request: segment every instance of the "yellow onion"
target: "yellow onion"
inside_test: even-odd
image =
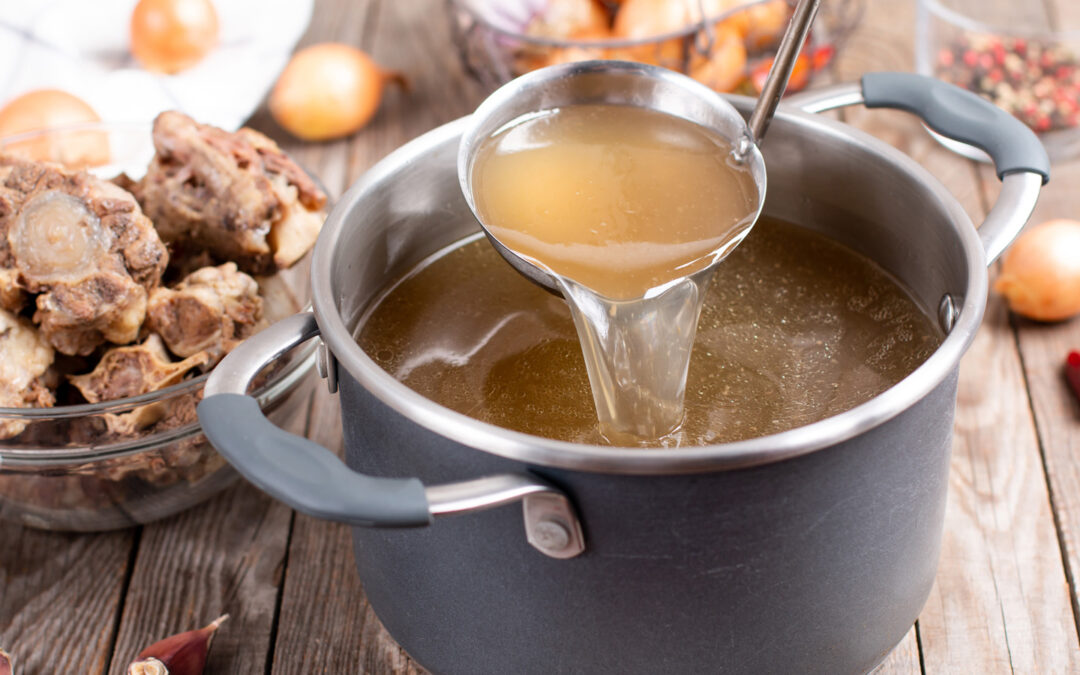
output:
[[[325,140],[347,136],[367,124],[377,111],[387,82],[394,81],[404,86],[405,80],[400,74],[383,70],[363,51],[347,45],[335,43],[322,43],[305,48],[295,54],[281,74],[269,98],[269,109],[275,120],[290,133],[304,140]]]
[[[707,58],[701,56],[692,60],[689,74],[695,79],[720,92],[731,92],[745,79],[745,70],[747,62],[747,53],[740,35],[732,29],[723,25],[718,25],[715,29],[711,52]]]
[[[170,74],[178,72],[194,65],[204,58],[217,44],[219,36],[218,16],[210,0],[139,0],[132,13],[130,24],[130,46],[133,55],[146,70]]]
[[[79,98],[62,90],[44,89],[28,92],[8,102],[0,111],[0,139],[21,133],[100,121],[98,116],[91,106]],[[45,134],[26,140],[5,144],[0,150],[7,153],[38,161],[56,162],[72,168],[79,168],[104,164],[109,161],[109,147],[107,135],[99,129]]]
[[[1039,321],[1058,321],[1080,314],[1080,222],[1074,220],[1058,219],[1045,222],[1024,232],[1005,254],[1000,274],[993,288],[1005,297],[1014,312]]]
[[[525,27],[525,34],[532,36],[565,39],[578,39],[574,36],[606,33],[609,28],[609,17],[603,7],[595,0],[549,0],[543,8],[533,16]]]

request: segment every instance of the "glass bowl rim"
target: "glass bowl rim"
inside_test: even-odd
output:
[[[188,380],[148,393],[101,402],[46,407],[18,408],[0,407],[0,420],[30,422],[49,420],[73,419],[103,414],[127,412],[141,406],[164,401],[201,390],[213,369]],[[61,125],[27,131],[0,137],[0,154],[8,146],[48,135],[90,131],[100,131],[110,133],[145,132],[147,141],[152,148],[153,142],[150,133],[154,123],[145,121],[104,121],[100,120]],[[313,344],[301,349],[287,367],[273,376],[261,387],[252,394],[257,398],[263,398],[304,363],[310,368],[315,366],[311,356],[315,348]],[[304,170],[328,196],[326,208],[331,206],[329,194],[322,182],[308,170]],[[58,449],[56,453],[67,452],[74,454],[86,452],[85,448]],[[154,439],[154,445],[160,443],[159,435],[151,434],[134,440]],[[26,452],[28,449],[6,449],[0,443],[0,456],[10,451]],[[103,165],[85,167],[77,170],[85,171],[114,163],[110,162]],[[299,312],[310,311],[311,303],[309,298],[307,303]],[[185,425],[169,432],[183,432],[190,425]],[[304,256],[312,255],[310,250]]]
[[[1062,30],[1030,28],[1018,28],[996,25],[970,16],[945,5],[941,0],[919,0],[920,5],[924,7],[938,18],[970,33],[981,33],[1006,37],[1021,36],[1027,38],[1049,38],[1053,41],[1072,40],[1080,40],[1080,28]]]
[[[647,47],[674,40],[690,39],[699,32],[737,14],[757,6],[773,2],[775,0],[754,0],[691,23],[678,30],[641,38],[632,38],[593,40],[575,40],[529,35],[498,26],[494,24],[467,0],[447,0],[448,4],[463,11],[479,24],[503,37],[521,41],[537,47],[572,48],[593,49]]]

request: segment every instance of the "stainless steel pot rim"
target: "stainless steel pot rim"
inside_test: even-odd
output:
[[[343,196],[328,218],[315,248],[312,269],[313,307],[322,337],[336,359],[357,382],[394,410],[431,431],[478,450],[533,465],[585,471],[624,474],[673,474],[735,469],[771,463],[831,446],[863,433],[891,419],[913,405],[950,375],[971,343],[983,317],[988,286],[984,251],[972,222],[958,202],[936,178],[911,158],[872,136],[833,120],[780,106],[773,124],[801,124],[815,133],[831,134],[840,142],[856,140],[918,180],[949,216],[963,247],[966,264],[971,271],[952,330],[932,356],[899,383],[862,405],[812,424],[776,434],[725,444],[667,449],[644,449],[577,444],[533,436],[484,423],[446,408],[412,391],[381,368],[357,346],[335,303],[330,275],[338,249],[338,240],[347,226],[362,222],[364,198],[403,166],[420,160],[426,152],[461,135],[469,120],[466,116],[412,140],[383,159]],[[752,107],[752,98],[731,96],[743,110]]]

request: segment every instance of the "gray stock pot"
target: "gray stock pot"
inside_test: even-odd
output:
[[[460,192],[455,160],[466,118],[433,130],[386,157],[338,202],[319,237],[312,267],[315,311],[288,318],[242,344],[213,371],[198,413],[207,437],[252,483],[304,513],[352,525],[357,566],[369,600],[390,633],[418,662],[438,673],[653,673],[676,672],[859,673],[873,669],[910,629],[929,593],[936,571],[943,521],[959,361],[980,325],[987,294],[987,268],[1026,223],[1049,167],[1036,137],[1015,120],[968,93],[915,75],[873,74],[859,84],[826,89],[780,107],[763,149],[770,180],[764,213],[820,231],[868,256],[903,281],[922,305],[936,314],[948,336],[928,360],[899,384],[848,412],[787,432],[725,445],[653,450],[585,446],[534,437],[481,423],[426,400],[384,372],[353,342],[360,316],[380,291],[430,254],[479,230]],[[911,110],[939,133],[984,148],[994,157],[1004,188],[978,233],[957,201],[920,165],[874,137],[812,112],[855,103]],[[322,374],[340,392],[346,464],[322,447],[270,426],[246,391],[263,366],[316,335],[322,338]],[[744,116],[754,101],[729,98]]]

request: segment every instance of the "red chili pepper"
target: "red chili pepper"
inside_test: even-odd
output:
[[[1070,351],[1066,359],[1065,372],[1068,382],[1076,396],[1080,399],[1080,352],[1076,351]]]
[[[969,49],[964,52],[962,58],[963,62],[969,67],[975,67],[979,60],[979,55],[974,51]]]

